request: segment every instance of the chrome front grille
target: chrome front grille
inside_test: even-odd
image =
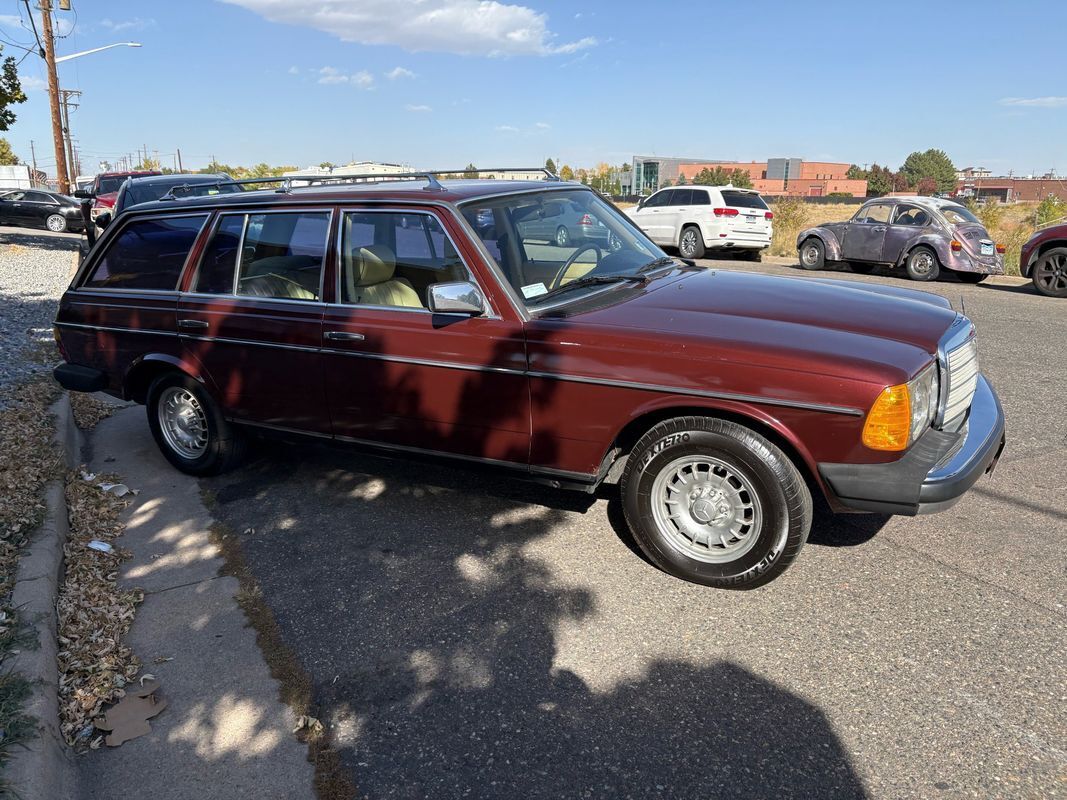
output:
[[[957,420],[968,411],[977,388],[979,369],[977,342],[973,336],[967,342],[948,352],[946,358],[947,366],[945,378],[945,404],[943,416],[944,425],[948,425]]]

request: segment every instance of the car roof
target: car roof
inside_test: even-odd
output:
[[[222,173],[173,173],[164,175],[134,176],[129,177],[130,182],[138,186],[148,186],[160,184],[169,185],[212,183],[232,180],[230,176]]]
[[[963,204],[955,200],[925,196],[915,196],[905,196],[874,198],[865,202],[865,205],[880,202],[907,203],[934,210],[938,210],[950,206],[959,206]]]
[[[362,183],[313,184],[309,186],[292,186],[288,190],[271,188],[225,194],[168,199],[137,205],[138,212],[160,210],[175,211],[226,206],[267,205],[292,201],[334,203],[348,201],[384,201],[459,203],[470,200],[537,191],[594,191],[589,187],[576,182],[517,180],[472,179],[442,180],[433,185],[424,180],[391,180]]]

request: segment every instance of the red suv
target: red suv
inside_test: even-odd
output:
[[[835,510],[913,515],[948,508],[996,462],[1004,443],[1004,418],[996,394],[978,369],[974,326],[939,297],[900,288],[694,268],[668,257],[619,211],[586,188],[556,181],[439,180],[424,173],[377,182],[317,185],[163,200],[121,212],[88,254],[61,303],[54,329],[65,359],[55,376],[68,390],[106,391],[145,404],[152,433],[170,463],[191,474],[215,473],[234,465],[249,431],[298,433],[401,453],[445,455],[589,492],[618,473],[625,516],[644,552],[660,567],[690,581],[725,587],[751,587],[769,581],[795,559],[812,525],[812,492],[821,492]],[[561,248],[551,223],[573,212],[573,205],[609,231],[611,245],[592,239]]]
[[[103,212],[112,210],[119,191],[126,179],[133,177],[158,176],[164,174],[159,171],[128,171],[124,172],[101,173],[96,176],[90,189],[75,191],[74,196],[80,198],[93,200],[91,215],[93,222]]]

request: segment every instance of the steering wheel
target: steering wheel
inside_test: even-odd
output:
[[[579,255],[588,250],[595,250],[597,257],[597,265],[603,256],[603,252],[599,245],[592,242],[587,242],[577,248],[562,266],[553,279],[548,289],[551,290],[559,287],[570,268],[576,261]]]

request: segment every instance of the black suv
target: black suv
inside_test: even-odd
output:
[[[226,173],[202,174],[190,174],[181,173],[175,174],[128,178],[120,187],[112,211],[99,214],[96,221],[99,227],[104,228],[121,212],[132,206],[158,200],[172,192],[175,196],[184,197],[231,193],[241,191],[240,187],[232,183],[233,179]]]

